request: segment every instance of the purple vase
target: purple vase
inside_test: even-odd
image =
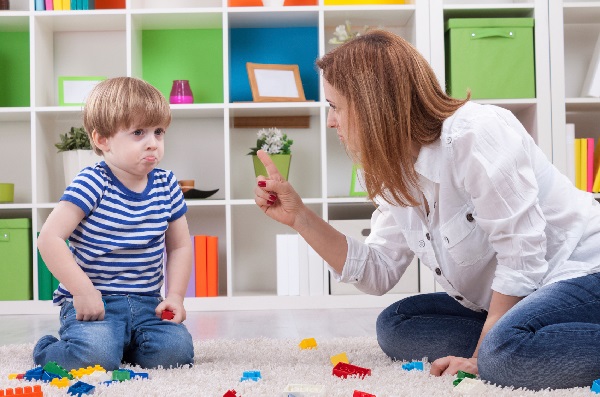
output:
[[[190,104],[194,102],[193,95],[188,80],[174,80],[170,94],[170,104]]]

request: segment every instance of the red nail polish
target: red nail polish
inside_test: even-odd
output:
[[[258,181],[258,186],[261,187],[266,187],[266,181],[262,180],[260,181]]]
[[[272,194],[270,195],[269,196],[269,201],[274,201],[272,202],[276,201],[277,197],[276,195]]]
[[[273,205],[274,203],[274,201],[268,200],[267,201],[268,206],[269,205]]]

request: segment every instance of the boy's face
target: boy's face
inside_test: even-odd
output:
[[[164,154],[164,144],[165,128],[158,126],[142,128],[132,127],[128,129],[119,129],[113,136],[106,138],[103,147],[101,147],[106,162],[112,166],[131,174],[139,176],[146,176],[151,170],[155,168],[162,159]]]

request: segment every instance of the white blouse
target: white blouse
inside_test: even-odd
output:
[[[574,187],[570,180],[553,166],[513,114],[503,108],[468,102],[444,122],[440,140],[421,148],[415,167],[420,179],[420,191],[414,197],[424,197],[430,210],[428,215],[422,202],[418,207],[391,206],[379,197],[371,221],[371,233],[364,244],[347,236],[348,251],[342,275],[330,269],[336,280],[355,284],[363,292],[379,295],[386,293],[397,283],[416,254],[421,264],[431,269],[437,282],[451,295],[467,308],[483,311],[489,309],[492,290],[511,296],[525,296],[550,283],[600,272],[600,206],[593,196]]]

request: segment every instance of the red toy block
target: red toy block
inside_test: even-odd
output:
[[[375,395],[360,391],[354,390],[353,397],[376,397]]]
[[[366,368],[359,367],[348,363],[338,362],[332,371],[333,375],[343,378],[350,376],[356,375],[361,378],[371,375],[371,370]]]
[[[165,309],[161,314],[161,319],[171,320],[174,318],[174,314],[172,311],[168,310]]]
[[[0,390],[0,396],[4,397],[5,396],[11,396],[34,397],[43,397],[43,393],[39,384],[34,386],[19,387],[12,389],[12,388]]]
[[[232,390],[228,390],[223,396],[224,397],[242,397],[240,396],[242,395],[238,396],[236,391],[233,388]]]

